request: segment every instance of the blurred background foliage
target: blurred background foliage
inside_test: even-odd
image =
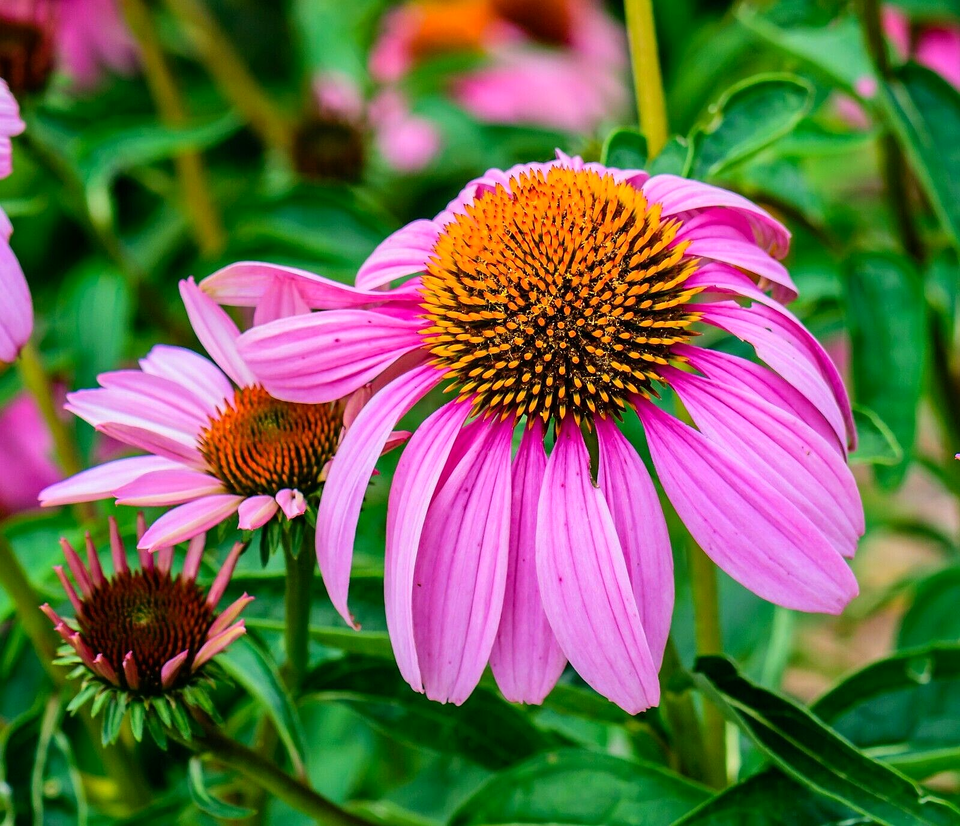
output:
[[[382,565],[387,490],[397,457],[386,456],[370,488],[361,524],[351,597],[362,632],[346,629],[325,599],[315,599],[311,627],[314,669],[305,696],[294,705],[279,686],[284,568],[276,556],[263,568],[257,553],[245,554],[230,589],[257,594],[247,619],[251,635],[225,657],[232,682],[221,689],[226,733],[249,740],[266,713],[282,733],[285,764],[304,767],[317,790],[375,821],[399,824],[561,823],[582,824],[955,823],[954,814],[927,811],[915,786],[874,768],[886,763],[951,800],[960,794],[960,492],[960,352],[957,317],[960,234],[960,94],[948,81],[892,52],[879,68],[862,9],[838,0],[674,0],[655,3],[671,128],[678,137],[650,161],[628,103],[583,131],[478,120],[449,95],[450,80],[484,59],[469,49],[453,49],[423,61],[396,83],[410,112],[436,130],[437,152],[415,170],[398,169],[381,150],[370,106],[382,88],[369,71],[371,49],[391,4],[383,0],[168,0],[119,3],[140,43],[140,69],[127,75],[107,73],[93,89],[78,90],[60,74],[42,91],[18,95],[28,130],[15,141],[15,174],[0,184],[0,200],[15,226],[13,246],[33,290],[42,360],[58,391],[94,385],[97,373],[132,363],[158,341],[196,347],[177,293],[177,280],[247,258],[290,264],[348,282],[377,243],[407,220],[437,213],[467,180],[488,169],[568,153],[705,179],[738,190],[779,214],[795,235],[787,264],[801,292],[793,309],[829,348],[851,382],[862,444],[853,457],[866,504],[867,532],[854,566],[863,592],[841,618],[800,616],[763,602],[721,575],[723,646],[746,676],[730,676],[718,663],[697,673],[742,731],[737,784],[719,795],[681,776],[671,741],[684,733],[658,709],[631,719],[567,674],[543,708],[513,707],[501,700],[491,679],[461,708],[432,704],[403,684],[391,659],[383,612]],[[0,824],[121,823],[310,822],[278,801],[262,799],[215,762],[201,765],[145,745],[136,755],[139,789],[109,781],[93,738],[63,711],[70,691],[51,683],[0,590]],[[59,535],[78,541],[86,527],[105,542],[105,522],[84,511],[39,512],[10,497],[0,503],[4,533],[41,598],[54,600]],[[684,664],[691,666],[696,648],[681,526],[673,524],[679,589],[673,632]],[[958,0],[901,0],[914,45],[926,26],[960,26]],[[317,77],[347,77],[360,97],[351,119],[333,118],[317,104]],[[11,420],[5,420],[0,487],[26,490]],[[84,423],[71,419],[82,467],[109,450]],[[23,397],[20,372],[0,375],[0,408],[7,412]],[[209,579],[232,539],[228,531],[205,564]],[[808,748],[821,756],[822,777],[797,763]],[[811,719],[778,693],[814,704]],[[126,533],[133,533],[133,513],[116,510]],[[623,7],[610,1],[607,13],[622,22]],[[683,680],[666,688],[689,698]],[[415,421],[430,409],[429,401],[409,415]]]

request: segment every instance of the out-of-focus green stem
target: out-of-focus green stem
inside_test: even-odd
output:
[[[646,139],[650,156],[655,157],[666,143],[669,132],[667,113],[659,59],[652,0],[625,0],[626,19],[640,127]]]
[[[695,618],[695,641],[698,655],[722,654],[722,640],[716,567],[699,546],[691,540],[689,547],[689,571]],[[705,781],[719,789],[727,785],[726,753],[726,724],[720,710],[711,702],[704,697],[704,729]]]
[[[223,32],[211,12],[199,0],[166,0],[166,4],[172,13],[183,22],[197,50],[198,56],[223,93],[244,116],[266,145],[287,154],[292,146],[292,131],[287,118],[258,83],[236,51],[232,42]]]
[[[142,0],[122,0],[123,8],[129,28],[139,43],[141,60],[146,80],[162,121],[170,127],[183,126],[187,120],[185,107],[179,90],[156,33],[155,20]],[[175,162],[185,208],[191,219],[190,225],[202,252],[211,256],[221,252],[227,241],[203,165],[201,154],[194,150],[184,150],[177,155]]]

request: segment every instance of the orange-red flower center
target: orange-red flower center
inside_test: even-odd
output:
[[[545,172],[526,173],[478,198],[442,230],[423,278],[423,304],[429,324],[424,333],[436,365],[444,369],[460,399],[475,398],[475,412],[562,420],[570,413],[578,420],[619,412],[630,394],[649,393],[653,382],[663,382],[659,369],[674,359],[672,348],[696,334],[689,328],[699,318],[690,302],[699,289],[685,286],[697,267],[697,260],[684,255],[686,244],[674,243],[680,223],[662,218],[659,204],[649,204],[637,188],[593,171],[554,167]]]

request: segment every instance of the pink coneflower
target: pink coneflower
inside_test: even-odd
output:
[[[618,119],[628,106],[626,71],[626,41],[624,33],[595,0],[458,0],[452,1],[412,0],[391,11],[385,18],[383,30],[371,56],[371,74],[382,84],[400,80],[423,59],[446,52],[473,52],[483,56],[486,64],[454,77],[450,92],[456,101],[479,120],[501,123],[521,123],[581,132],[594,130],[601,121]]]
[[[108,70],[123,74],[132,72],[138,61],[136,46],[123,20],[116,0],[1,0],[0,9],[0,72],[17,92],[33,92],[43,88],[55,67],[64,73],[76,88],[89,89],[96,85]]]
[[[883,28],[901,60],[912,59],[940,75],[960,90],[960,25],[948,21],[938,24],[925,24],[913,26],[907,15],[895,6],[888,5],[883,8]]]
[[[31,296],[21,267],[9,244],[13,229],[5,213],[0,208],[0,362],[12,362],[31,335],[33,326],[33,312]],[[25,125],[19,114],[19,108],[6,83],[0,78],[0,179],[7,177],[12,171],[12,144],[10,138],[24,132]]]
[[[764,210],[733,192],[673,176],[607,168],[558,154],[558,161],[488,171],[433,220],[415,221],[383,242],[357,274],[358,299],[400,277],[408,280],[371,308],[331,310],[273,322],[243,334],[238,350],[272,395],[301,403],[330,401],[375,379],[383,385],[361,410],[333,460],[318,518],[317,555],[331,600],[345,618],[351,558],[363,492],[385,441],[397,421],[431,390],[444,383],[453,396],[415,431],[400,460],[390,492],[386,544],[385,592],[388,626],[400,670],[411,686],[437,700],[461,703],[473,691],[488,661],[507,699],[537,703],[548,693],[568,660],[592,687],[632,713],[659,702],[657,673],[668,634],[673,603],[672,553],[663,515],[651,476],[618,422],[639,415],[661,484],[695,540],[729,575],[768,600],[794,609],[838,613],[858,591],[848,564],[864,528],[861,502],[844,456],[855,435],[847,396],[832,361],[803,325],[781,303],[796,291],[779,258],[787,252],[789,233]],[[699,331],[726,332],[751,344],[766,366],[693,344]],[[654,401],[669,386],[693,418],[694,428]],[[211,292],[229,303],[226,272]],[[244,272],[237,272],[233,304],[242,293]],[[276,268],[278,282],[296,278],[291,271]]]
[[[37,496],[43,489],[61,478],[61,473],[52,458],[54,449],[53,440],[35,401],[28,394],[18,394],[0,410],[0,467],[3,471],[0,475],[0,518],[37,507]]]
[[[99,376],[100,388],[69,393],[66,408],[119,442],[147,451],[150,455],[114,460],[49,487],[40,494],[41,505],[50,506],[115,497],[119,504],[144,507],[177,505],[153,524],[140,541],[140,547],[150,550],[188,540],[239,512],[239,528],[257,530],[280,511],[290,520],[303,514],[322,489],[328,464],[359,402],[337,400],[321,405],[286,403],[268,395],[237,350],[238,327],[191,279],[180,283],[180,292],[195,331],[213,361],[187,349],[157,345],[140,363],[141,369],[106,373]],[[279,288],[262,297],[255,322],[309,309],[301,295]],[[393,447],[404,434],[394,434],[386,449]]]

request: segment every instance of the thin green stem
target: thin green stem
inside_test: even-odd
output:
[[[669,131],[667,113],[659,59],[652,0],[625,0],[626,19],[640,127],[646,139],[650,156],[655,157],[667,142]]]
[[[689,547],[689,571],[695,618],[695,634],[697,655],[717,654],[722,653],[722,641],[720,621],[717,575],[715,565],[691,539]],[[726,756],[726,725],[720,710],[711,702],[704,697],[704,753],[706,761],[705,781],[718,788],[723,788],[727,783]]]
[[[187,112],[173,74],[163,52],[152,14],[142,0],[122,0],[123,8],[129,28],[138,42],[144,74],[161,119],[167,126],[177,127],[187,122]],[[184,150],[177,155],[175,163],[185,209],[191,218],[190,225],[201,251],[210,257],[222,251],[226,243],[226,237],[215,202],[212,196],[200,153],[195,150]]]
[[[276,107],[270,97],[260,85],[236,51],[233,44],[221,29],[212,13],[199,0],[166,0],[167,7],[184,25],[194,44],[198,56],[223,93],[244,116],[252,128],[266,145],[287,155],[292,145],[292,129],[284,113]]]
[[[313,547],[313,532],[305,529],[300,549],[296,557],[285,545],[284,550],[287,574],[285,581],[285,638],[286,656],[285,677],[290,690],[297,694],[306,676],[309,665],[309,644],[310,638],[309,625],[313,578],[316,562]]]
[[[205,729],[203,739],[179,742],[200,754],[208,754],[224,765],[236,770],[263,790],[326,826],[372,826],[369,821],[345,811],[313,790],[306,782],[296,779],[282,770],[272,761],[244,745],[222,735],[211,725],[203,724]]]

